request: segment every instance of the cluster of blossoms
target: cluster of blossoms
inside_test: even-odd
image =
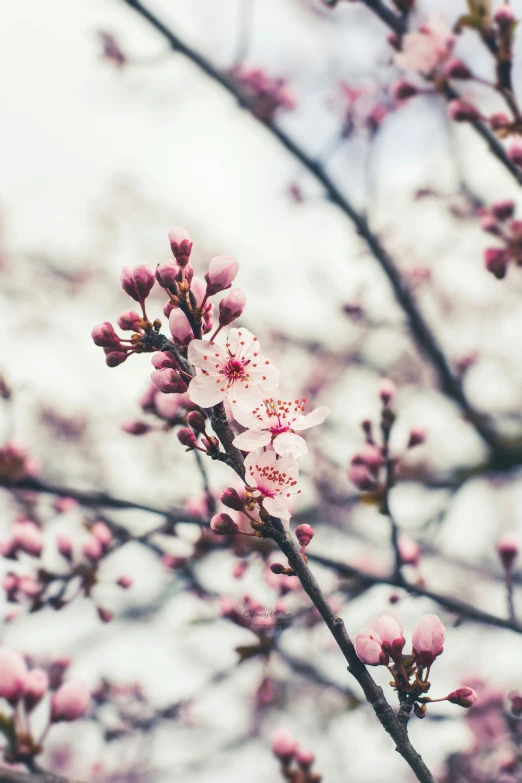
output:
[[[44,554],[49,553],[44,541],[41,527],[36,518],[32,519],[19,516],[13,524],[8,538],[0,542],[0,554],[6,559],[23,565],[23,572],[8,571],[1,582],[9,604],[25,604],[32,613],[46,606],[59,610],[79,594],[92,598],[93,589],[99,580],[99,568],[102,561],[110,552],[113,542],[111,530],[104,522],[96,521],[90,524],[88,533],[80,545],[79,552],[75,552],[71,537],[66,532],[58,533],[52,546],[66,564],[66,570],[51,571],[43,565]],[[112,618],[112,613],[102,606],[96,605],[97,613],[102,621],[109,622]],[[123,574],[116,582],[123,590],[132,586],[132,578]],[[62,502],[70,499],[63,499],[59,507],[66,511],[68,506]],[[15,612],[8,614],[7,620],[14,620]]]
[[[129,339],[119,337],[110,323],[106,322],[94,328],[92,334],[95,344],[103,348],[108,366],[118,366],[133,353],[154,352],[151,381],[164,394],[187,395],[193,406],[186,418],[187,425],[177,432],[178,439],[189,450],[197,449],[216,459],[224,459],[218,439],[206,431],[211,410],[226,401],[236,422],[247,429],[235,438],[233,445],[247,455],[245,462],[246,491],[242,498],[233,488],[223,494],[224,504],[248,517],[255,529],[270,515],[288,520],[291,515],[287,504],[292,494],[299,492],[296,488],[299,470],[297,459],[307,453],[306,443],[299,433],[323,421],[330,412],[323,406],[305,415],[305,400],[286,400],[273,396],[279,384],[279,372],[269,359],[262,355],[258,339],[245,328],[231,328],[223,345],[216,340],[223,328],[228,326],[242,314],[246,300],[242,290],[231,287],[238,271],[238,263],[230,256],[218,256],[211,260],[204,280],[196,277],[190,261],[192,243],[187,231],[177,228],[168,233],[173,259],[157,266],[155,273],[147,265],[122,270],[122,287],[140,306],[141,314],[131,311],[123,313],[117,321],[121,329],[134,331]],[[156,283],[166,292],[168,299],[163,313],[168,319],[172,340],[160,334],[161,320],[150,321],[146,311],[146,301]],[[224,534],[237,532],[235,522],[223,513],[213,520],[213,531]],[[218,325],[207,340],[204,336],[213,330],[214,310],[211,298],[221,292],[227,292],[219,303]],[[138,424],[128,428],[137,434],[145,430]]]
[[[272,740],[272,751],[281,764],[281,773],[284,779],[292,783],[320,783],[323,777],[312,770],[315,759],[315,754],[311,751],[300,749],[297,741],[291,732],[285,728],[279,728],[274,732]]]
[[[260,68],[248,68],[243,65],[238,65],[229,72],[233,81],[236,82],[251,104],[254,115],[262,120],[271,121],[279,110],[293,110],[296,104],[294,95],[284,78],[274,78],[269,76]]]
[[[90,700],[90,694],[85,685],[77,681],[63,681],[63,676],[70,663],[68,659],[56,661],[47,668],[28,668],[26,662],[22,656],[10,648],[2,647],[0,651],[0,697],[7,702],[9,712],[0,715],[0,729],[7,743],[4,752],[5,761],[9,763],[18,763],[31,764],[36,756],[42,752],[44,741],[51,727],[58,722],[77,720],[85,714]],[[38,738],[34,736],[31,725],[32,712],[46,697],[50,699],[48,723]]]
[[[418,718],[425,718],[428,703],[446,701],[464,707],[471,707],[477,699],[477,695],[472,688],[465,686],[460,687],[443,698],[433,699],[426,695],[431,687],[429,680],[431,668],[437,657],[443,653],[445,637],[445,628],[437,616],[430,614],[424,616],[416,625],[412,634],[412,652],[406,655],[403,652],[406,642],[401,621],[393,612],[385,611],[369,622],[366,628],[355,636],[355,647],[360,660],[367,665],[375,666],[382,665],[387,667],[393,676],[392,686],[397,692],[401,706],[408,715],[412,708]]]
[[[514,219],[515,203],[511,200],[505,200],[496,203],[489,207],[480,210],[480,225],[485,232],[494,236],[503,244],[499,247],[487,247],[484,252],[485,268],[498,279],[503,279],[506,275],[508,267],[511,263],[517,266],[522,266],[522,221]]]
[[[467,64],[453,55],[457,39],[455,33],[441,16],[432,16],[415,31],[406,34],[400,38],[393,36],[390,40],[396,50],[395,63],[405,70],[418,74],[433,84],[433,88],[426,88],[425,84],[403,78],[392,87],[392,96],[400,102],[421,94],[433,94],[442,90],[453,80],[485,84],[497,91],[505,98],[512,116],[498,111],[488,116],[483,115],[469,100],[456,98],[448,103],[448,115],[454,122],[483,122],[502,138],[515,134],[520,134],[522,130],[519,111],[510,89],[506,89],[500,75],[497,83],[489,82],[475,75]],[[503,3],[492,15],[487,3],[469,1],[470,13],[458,20],[457,31],[466,26],[477,30],[497,61],[497,72],[501,75],[512,58],[513,36],[516,23],[512,8],[508,3]],[[517,165],[522,165],[522,144],[518,135],[508,151],[509,158]]]

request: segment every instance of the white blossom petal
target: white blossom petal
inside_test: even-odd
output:
[[[216,343],[205,340],[192,340],[188,348],[188,361],[195,366],[206,371],[216,371],[216,365],[223,366],[227,360],[227,356],[223,347]]]
[[[300,436],[290,432],[286,432],[276,436],[273,442],[273,447],[276,453],[282,456],[287,455],[296,459],[305,455],[308,450],[305,440]]]
[[[258,387],[250,383],[248,385],[240,381],[235,381],[231,386],[228,394],[229,400],[232,405],[232,409],[233,411],[236,404],[240,407],[247,410],[251,410],[262,401],[262,393]]]
[[[234,439],[233,443],[239,450],[250,452],[268,445],[271,439],[271,434],[267,431],[260,431],[248,430],[241,434]]]
[[[188,391],[191,401],[204,408],[209,408],[221,402],[226,398],[228,391],[223,383],[220,383],[218,378],[214,375],[198,375],[191,380]]]
[[[265,406],[262,404],[257,407],[258,413],[254,413],[256,409],[252,410],[245,410],[236,406],[234,407],[233,411],[234,418],[243,426],[249,429],[258,431],[268,428],[268,424]],[[262,416],[262,421],[257,417]]]
[[[277,389],[279,383],[280,373],[278,369],[274,366],[270,360],[263,356],[258,356],[247,366],[247,370],[252,382],[256,384],[264,392],[272,392]]]
[[[244,328],[232,328],[229,333],[227,342],[230,352],[235,355],[237,359],[251,358],[251,354],[259,352],[259,343],[256,337],[248,330]]]
[[[291,514],[283,499],[279,496],[274,498],[264,498],[263,503],[265,508],[271,516],[277,517],[288,521],[291,518]]]
[[[330,413],[330,409],[325,406],[320,406],[308,414],[299,416],[292,426],[292,429],[300,431],[322,423]]]

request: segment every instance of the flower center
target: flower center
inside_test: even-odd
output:
[[[223,368],[222,373],[231,381],[242,379],[246,378],[245,370],[246,362],[234,358],[230,358],[229,360]]]

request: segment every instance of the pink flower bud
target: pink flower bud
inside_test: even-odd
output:
[[[82,683],[74,681],[68,681],[60,686],[58,690],[53,694],[51,702],[51,722],[68,721],[73,721],[83,716],[89,704],[90,696],[88,689]]]
[[[296,761],[300,767],[304,771],[308,771],[312,766],[315,760],[315,754],[311,751],[307,751],[298,749],[295,755]]]
[[[395,659],[401,655],[405,642],[402,625],[398,617],[390,612],[382,612],[379,616],[370,621],[367,625],[367,629],[376,633],[381,641],[381,647],[384,652]]]
[[[198,448],[197,438],[192,429],[187,427],[184,427],[177,431],[177,437],[179,441],[183,446],[187,447],[187,450],[192,450]]]
[[[139,436],[143,435],[147,433],[151,430],[151,426],[148,423],[137,420],[131,420],[133,421],[124,422],[121,426],[122,431],[135,436]]]
[[[4,698],[12,704],[16,703],[23,694],[25,681],[27,674],[27,670],[25,662],[21,655],[7,647],[0,647],[0,698]]]
[[[49,686],[49,679],[47,673],[41,669],[36,668],[29,671],[25,679],[24,688],[24,703],[27,711],[31,711],[39,702],[45,694]]]
[[[431,666],[435,660],[443,651],[443,647],[445,639],[445,628],[437,616],[432,614],[426,615],[418,622],[413,631],[412,637],[414,658],[420,666],[425,667]]]
[[[56,498],[53,502],[53,507],[56,512],[60,514],[62,513],[66,513],[77,508],[79,504],[75,498],[67,497]]]
[[[417,566],[419,564],[421,555],[421,549],[417,542],[407,537],[399,537],[398,546],[401,563],[405,565]]]
[[[486,269],[494,275],[499,280],[504,278],[506,274],[509,261],[509,255],[508,251],[502,248],[487,248],[484,252],[484,256]]]
[[[496,112],[489,116],[488,120],[493,130],[500,130],[511,124],[511,121],[507,114],[501,112]]]
[[[110,528],[103,522],[96,522],[93,526],[91,530],[91,534],[98,540],[104,549],[108,547],[111,542],[113,537]]]
[[[106,362],[107,366],[112,368],[120,365],[125,362],[129,355],[126,352],[114,351],[106,354]]]
[[[59,533],[57,536],[57,545],[58,551],[67,561],[71,560],[72,556],[72,541],[69,535],[65,533]]]
[[[465,80],[473,78],[473,74],[466,64],[461,60],[455,58],[450,60],[445,67],[445,74],[447,78],[454,79]]]
[[[153,355],[151,362],[153,366],[158,370],[164,369],[166,368],[170,369],[179,370],[179,365],[178,361],[175,356],[172,352],[158,352]]]
[[[238,530],[238,526],[228,514],[224,513],[220,513],[212,517],[210,524],[211,529],[218,535],[236,534]]]
[[[410,449],[425,443],[427,435],[426,429],[422,427],[415,427],[410,430],[408,445],[407,447]]]
[[[43,548],[43,540],[41,532],[37,525],[30,521],[22,521],[14,524],[12,529],[13,539],[17,547],[30,555],[37,557],[41,555]]]
[[[188,345],[190,341],[194,339],[194,335],[187,317],[183,311],[178,308],[174,308],[169,317],[169,327],[172,335],[176,343],[183,346]]]
[[[246,296],[242,290],[238,288],[232,288],[220,302],[219,305],[219,324],[222,326],[227,326],[240,316],[243,312],[246,302]]]
[[[397,390],[395,384],[389,379],[385,378],[380,381],[378,389],[381,400],[386,406],[390,405],[393,401],[395,397]]]
[[[384,460],[381,449],[372,444],[366,444],[352,459],[352,464],[356,465],[361,464],[366,466],[370,469],[372,473],[377,474],[379,470],[384,463]]]
[[[112,622],[113,618],[113,613],[108,610],[102,607],[97,607],[97,613],[101,621],[105,624]]]
[[[507,695],[511,703],[510,706],[511,712],[517,717],[522,716],[522,695],[516,692],[512,692]]]
[[[152,269],[147,265],[139,265],[133,269],[126,267],[122,270],[121,277],[121,281],[122,287],[127,294],[136,301],[143,303],[150,293],[155,283],[155,278]]]
[[[124,311],[119,317],[117,323],[120,328],[125,331],[129,331],[138,332],[140,329],[140,318],[139,314],[134,311]]]
[[[235,489],[231,487],[228,487],[222,492],[220,497],[222,504],[229,508],[233,509],[237,511],[243,511],[244,503]]]
[[[519,550],[519,545],[516,537],[512,534],[506,534],[497,541],[496,548],[503,566],[506,571],[511,571],[518,556]]]
[[[204,435],[206,434],[206,426],[205,419],[200,411],[191,411],[187,417],[187,422],[194,431]]]
[[[161,287],[166,288],[172,287],[180,275],[181,270],[179,265],[174,261],[169,259],[165,263],[158,265],[155,275],[156,279]]]
[[[90,536],[82,545],[82,555],[88,560],[94,563],[100,560],[103,554],[103,549],[101,544],[99,540],[94,536]]]
[[[270,566],[270,571],[274,574],[279,575],[283,573],[285,569],[285,565],[275,562],[277,563],[272,563]]]
[[[188,233],[184,228],[176,227],[169,231],[168,236],[172,252],[180,267],[184,267],[188,264],[193,244]]]
[[[522,141],[519,137],[509,146],[507,153],[509,160],[516,165],[522,167]]]
[[[370,491],[376,488],[376,480],[374,475],[366,464],[360,464],[352,462],[348,471],[348,478],[351,483],[355,485],[355,487],[361,491]]]
[[[178,373],[168,368],[152,372],[151,376],[151,380],[160,391],[164,393],[177,393],[181,394],[187,391],[188,387]]]
[[[465,708],[471,707],[478,699],[477,693],[471,688],[463,685],[448,695],[447,700],[449,702]]]
[[[272,737],[272,751],[277,758],[286,763],[290,762],[297,752],[298,747],[298,743],[291,732],[285,728],[278,728],[274,733]]]
[[[18,585],[20,592],[30,598],[34,598],[40,594],[42,590],[42,586],[34,577],[27,575],[20,577]]]
[[[512,218],[514,214],[515,210],[515,201],[508,199],[494,203],[491,207],[491,210],[495,218],[500,221],[504,221]]]
[[[121,343],[119,338],[110,322],[106,322],[94,327],[91,332],[91,336],[95,344],[100,347],[109,348],[119,348]]]
[[[416,86],[404,80],[400,80],[391,87],[391,94],[395,101],[403,101],[408,99],[417,95],[419,91]]]
[[[18,589],[19,580],[17,575],[11,572],[8,572],[3,579],[2,586],[7,595],[8,599],[14,597],[14,595]]]
[[[501,27],[510,27],[514,23],[515,19],[512,8],[509,4],[505,2],[498,8],[494,14],[493,18],[496,23]]]
[[[358,657],[364,664],[373,666],[380,665],[387,665],[389,662],[389,657],[382,648],[382,642],[378,634],[374,631],[366,629],[357,634],[354,641],[355,646]]]
[[[303,547],[307,547],[314,536],[314,530],[310,525],[306,524],[301,524],[296,528],[295,533],[300,545]]]
[[[482,230],[486,232],[494,235],[498,235],[501,233],[500,228],[496,219],[493,214],[485,213],[480,218],[480,226]]]
[[[454,122],[466,122],[478,120],[480,118],[480,114],[476,108],[460,99],[455,99],[448,104],[447,109],[448,115]]]
[[[133,581],[131,577],[127,575],[123,575],[117,580],[117,584],[122,588],[124,589],[128,589],[133,586]]]
[[[231,257],[226,255],[214,257],[210,262],[208,271],[205,276],[207,284],[207,290],[208,296],[212,296],[219,292],[230,288],[238,272],[239,267],[237,261]]]

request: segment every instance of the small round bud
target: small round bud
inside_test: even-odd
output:
[[[151,379],[154,385],[162,392],[167,394],[174,393],[182,394],[187,391],[188,386],[178,373],[171,369],[165,368],[166,369],[156,370],[151,373]]]
[[[121,275],[121,284],[124,291],[136,301],[143,303],[150,293],[155,283],[154,273],[150,267],[146,265],[141,265],[132,269],[128,267],[123,268]]]
[[[391,94],[395,101],[403,101],[408,99],[417,95],[419,91],[416,86],[404,80],[400,80],[391,87]]]
[[[180,274],[180,267],[174,260],[169,260],[164,263],[157,266],[155,274],[156,279],[161,287],[166,288],[172,287]]]
[[[119,586],[124,589],[128,589],[132,587],[133,581],[131,577],[127,575],[122,575],[117,581],[118,586]]]
[[[210,524],[211,529],[218,535],[225,535],[237,533],[239,529],[238,526],[228,514],[224,513],[220,513],[212,517]]]
[[[112,351],[106,355],[106,363],[108,367],[112,368],[120,365],[125,362],[129,355],[125,352],[117,351]]]
[[[279,728],[274,733],[272,739],[272,751],[277,758],[286,763],[289,763],[294,757],[298,748],[298,744],[292,733],[287,728]]]
[[[119,348],[121,344],[119,338],[110,322],[104,322],[96,326],[92,329],[91,336],[95,345],[105,348]]]
[[[285,568],[283,564],[278,563],[274,563],[270,565],[270,569],[272,573],[278,575],[282,574],[285,570]]]
[[[511,534],[506,534],[497,541],[496,548],[500,559],[503,566],[506,571],[511,571],[518,556],[519,550],[519,545],[515,536]]]
[[[180,267],[185,267],[188,265],[193,244],[188,233],[184,228],[176,227],[169,231],[168,236],[172,252]]]
[[[239,267],[237,261],[229,256],[224,255],[214,257],[210,262],[208,271],[205,276],[207,287],[207,293],[209,297],[219,292],[230,288],[238,272]]]
[[[68,721],[73,721],[81,717],[85,712],[89,703],[90,697],[89,691],[81,682],[69,681],[60,686],[58,690],[53,695],[51,702],[51,722]]]
[[[125,331],[130,331],[137,332],[140,328],[140,318],[139,314],[134,311],[126,311],[120,315],[117,322],[119,327]]]
[[[85,558],[93,563],[98,562],[101,558],[103,554],[103,549],[102,545],[99,540],[95,537],[91,535],[84,543],[82,546],[82,554]]]
[[[515,21],[515,17],[511,6],[505,2],[498,8],[494,14],[493,18],[499,27],[505,28],[505,27],[509,28]]]
[[[24,704],[27,711],[31,711],[39,702],[45,694],[49,686],[49,679],[47,673],[41,669],[36,668],[29,671],[25,679],[24,688]]]
[[[448,104],[447,109],[448,115],[454,122],[471,122],[480,119],[480,113],[474,106],[459,99],[455,99]]]
[[[522,167],[522,140],[518,137],[510,146],[507,151],[508,157],[511,162],[520,167]]]
[[[197,411],[191,411],[187,417],[187,422],[192,429],[197,432],[201,434],[206,434],[206,430],[205,419],[201,412]]]
[[[219,324],[222,326],[227,326],[239,317],[240,317],[244,309],[246,302],[246,296],[242,290],[238,288],[232,288],[219,303]]]
[[[100,521],[95,523],[91,529],[91,533],[100,543],[105,550],[111,542],[113,537],[110,528],[105,523]]]
[[[229,508],[233,509],[237,511],[242,511],[244,507],[244,503],[236,490],[232,487],[228,487],[222,492],[220,497],[222,504]]]
[[[504,221],[512,218],[514,214],[515,210],[515,203],[512,199],[507,199],[495,203],[491,206],[491,210],[495,218],[500,221]]]
[[[69,535],[65,533],[59,533],[57,536],[57,546],[59,554],[67,560],[70,561],[72,558],[73,547],[72,546],[72,541]]]
[[[10,704],[15,704],[22,695],[27,674],[27,670],[25,662],[21,655],[7,647],[0,647],[0,697],[6,699]]]
[[[139,436],[143,435],[147,433],[151,430],[151,426],[148,423],[137,420],[131,420],[133,421],[124,422],[121,426],[122,431],[135,436]]]
[[[470,708],[478,699],[477,693],[473,689],[463,685],[448,695],[447,700],[449,702],[465,708]]]
[[[184,427],[177,431],[177,437],[180,443],[188,449],[186,450],[195,450],[198,446],[197,439],[192,429]]]
[[[507,250],[502,248],[487,248],[484,252],[484,257],[486,269],[498,280],[502,279],[506,276],[509,260],[509,254]]]
[[[426,429],[422,427],[417,427],[410,430],[408,445],[407,447],[410,449],[425,443],[427,435]]]
[[[315,754],[311,751],[307,751],[298,749],[295,755],[296,761],[300,767],[304,771],[309,771],[313,764],[315,760]]]
[[[446,77],[451,79],[466,80],[473,78],[473,74],[466,64],[461,60],[455,58],[450,60],[445,67],[445,73]]]
[[[194,339],[192,328],[185,313],[179,308],[174,308],[169,315],[169,327],[173,338],[175,342],[182,346],[188,345],[190,341]]]
[[[389,406],[393,401],[395,397],[397,390],[395,384],[389,379],[385,378],[380,381],[378,389],[379,389],[379,395],[384,405]]]
[[[307,547],[314,536],[314,530],[310,525],[306,524],[301,524],[296,528],[295,533],[300,545],[303,547]]]

